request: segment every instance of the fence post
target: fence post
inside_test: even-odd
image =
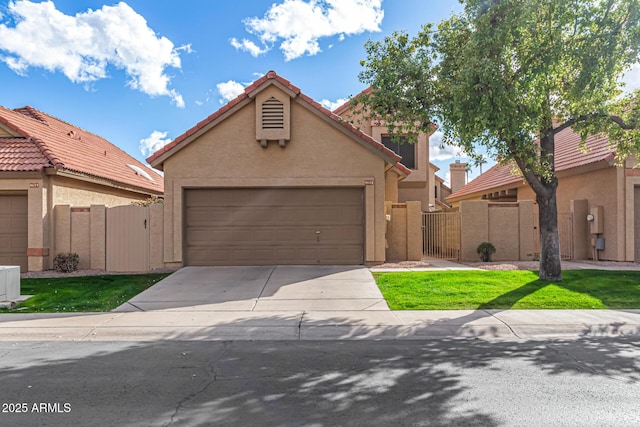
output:
[[[533,260],[535,250],[534,241],[534,211],[533,213],[534,206],[532,200],[523,200],[518,203],[519,215],[519,229],[520,249],[519,260]]]
[[[103,205],[91,205],[90,212],[90,252],[91,256],[90,267],[91,269],[104,270],[106,269],[106,207]]]
[[[422,258],[422,223],[421,202],[417,201],[406,201],[407,209],[407,225],[406,229],[407,235],[407,260],[412,261],[420,261]]]

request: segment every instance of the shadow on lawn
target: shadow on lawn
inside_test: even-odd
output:
[[[640,308],[640,272],[636,271],[614,272],[619,274],[616,282],[612,283],[612,272],[600,270],[571,270],[563,272],[563,280],[558,282],[550,282],[538,279],[499,296],[488,302],[481,304],[477,309],[505,309],[512,308],[521,300],[548,286],[553,285],[568,291],[586,295],[596,299],[602,303],[604,307],[597,308],[626,309]],[[566,308],[561,305],[556,308]],[[593,307],[580,307],[584,309]]]

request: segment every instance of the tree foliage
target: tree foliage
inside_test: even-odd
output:
[[[483,146],[488,154],[499,162],[515,164],[535,193],[540,210],[541,250],[541,278],[561,279],[557,223],[556,190],[558,184],[554,162],[555,134],[570,126],[585,139],[591,133],[605,133],[616,148],[619,161],[640,150],[640,109],[635,92],[622,96],[621,75],[640,59],[640,0],[466,0],[463,12],[439,23],[437,27],[428,23],[414,38],[403,32],[397,32],[381,41],[366,43],[367,59],[362,62],[361,81],[375,88],[370,96],[358,100],[372,114],[383,117],[397,125],[393,131],[409,134],[425,131],[430,120],[437,121],[444,133],[443,143],[458,145],[472,158],[480,160],[477,147]]]

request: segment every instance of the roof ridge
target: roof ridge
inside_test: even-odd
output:
[[[49,125],[46,119],[43,115],[43,113],[31,106],[27,105],[27,106],[16,108],[11,111],[21,114],[28,118],[38,121],[43,124],[48,126]]]
[[[47,117],[52,119],[88,134],[102,139],[106,141],[106,139],[99,135],[71,123],[56,116],[46,113],[35,108],[30,106],[22,107],[24,108],[28,108],[32,110],[37,114],[41,115],[46,120]],[[44,123],[48,125],[48,123]]]

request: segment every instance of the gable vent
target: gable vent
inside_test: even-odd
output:
[[[284,104],[280,101],[274,97],[271,97],[262,104],[262,129],[284,129]]]

